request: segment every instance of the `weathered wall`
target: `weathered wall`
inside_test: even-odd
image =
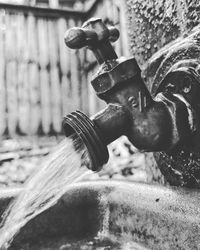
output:
[[[200,9],[199,0],[142,0],[144,1],[136,0],[127,0],[128,24],[130,43],[131,51],[138,61],[139,65],[144,65],[149,58],[156,52],[165,45],[177,38],[181,36],[187,35],[192,28],[199,24],[200,14]]]
[[[142,0],[127,0],[127,17],[131,52],[143,69],[143,77],[150,90],[153,84],[153,92],[155,93],[157,87],[172,65],[183,59],[185,60],[189,59],[190,61],[195,60],[199,62],[200,54],[199,50],[200,32],[200,27],[199,23],[200,17],[200,6],[198,0]],[[167,157],[161,162],[161,158],[158,160],[160,169],[168,169],[164,174],[171,171],[172,163],[167,162],[168,156],[164,155]],[[173,167],[176,168],[179,164],[182,168],[183,163],[182,158],[175,162]],[[148,166],[156,173],[158,169],[154,161],[154,164]],[[177,179],[174,180],[174,185],[179,185]],[[187,169],[187,166],[183,166],[184,170]]]

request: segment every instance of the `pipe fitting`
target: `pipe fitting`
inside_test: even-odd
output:
[[[92,85],[98,96],[108,104],[106,108],[90,118],[78,111],[66,116],[64,120],[64,129],[66,136],[74,132],[78,134],[86,145],[90,154],[93,166],[92,169],[97,171],[108,159],[108,152],[106,148],[107,145],[122,135],[126,135],[132,144],[142,151],[164,151],[170,154],[177,151],[181,146],[189,140],[198,126],[196,123],[197,112],[200,108],[200,101],[193,102],[200,96],[199,86],[196,85],[197,76],[191,68],[174,67],[172,71],[166,76],[159,88],[156,97],[153,99],[141,77],[141,71],[135,59],[133,58],[126,59],[117,57],[109,41],[110,31],[102,22],[100,19],[92,19],[82,26],[82,35],[74,29],[67,32],[65,39],[66,43],[70,48],[82,47],[87,45],[94,53],[100,65],[100,68],[92,80]],[[188,80],[185,85],[181,79],[191,79],[191,84]],[[81,42],[80,46],[76,46],[79,39]],[[199,102],[199,107],[196,107],[196,102]],[[198,90],[198,95],[194,92]]]
[[[108,151],[102,135],[95,123],[90,119],[83,113],[79,111],[77,111],[70,114],[69,114],[64,118],[63,123],[63,128],[66,136],[68,137],[74,134],[75,133],[79,136],[87,148],[88,149],[91,162],[90,166],[91,170],[95,171],[99,170],[102,166],[104,164],[108,161]]]

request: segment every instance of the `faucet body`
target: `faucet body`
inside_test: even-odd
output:
[[[93,18],[84,23],[82,28],[73,28],[66,32],[65,41],[67,46],[73,49],[81,48],[86,46],[93,51],[100,66],[98,71],[94,76],[91,83],[98,97],[107,102],[107,107],[90,118],[78,111],[66,116],[63,123],[64,131],[67,136],[74,132],[78,133],[87,147],[91,157],[93,171],[99,170],[103,164],[107,162],[108,158],[107,145],[122,135],[126,135],[132,144],[141,150],[155,152],[164,152],[171,157],[178,154],[191,142],[191,139],[199,129],[199,105],[200,87],[198,74],[192,65],[184,62],[178,64],[172,67],[161,83],[153,99],[141,76],[141,71],[135,59],[133,58],[118,58],[113,48],[110,43],[116,41],[119,36],[119,32],[113,27],[108,27],[99,19]]]
[[[108,105],[106,109],[96,114],[92,119],[100,128],[107,144],[108,144],[122,135],[126,135],[129,139],[138,149],[146,151],[158,151],[169,150],[175,147],[186,135],[189,129],[188,122],[187,108],[184,102],[169,93],[159,93],[154,100],[153,100],[141,77],[140,69],[135,59],[131,57],[131,59],[120,62],[120,65],[116,66],[108,71],[102,67],[101,73],[94,77],[92,84],[98,96],[105,101]],[[103,86],[103,84],[108,82],[110,71],[115,71],[120,72],[123,76],[129,68],[132,73],[128,74],[129,79],[125,80],[121,79],[121,76],[117,77],[118,81],[115,85]],[[126,71],[122,73],[117,67],[121,67]],[[107,79],[101,79],[104,78],[107,73]],[[179,125],[179,119],[183,120]]]

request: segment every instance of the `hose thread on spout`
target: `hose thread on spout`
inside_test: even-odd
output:
[[[98,171],[102,166],[104,164],[108,161],[108,156],[109,158],[108,151],[106,145],[103,141],[102,138],[101,133],[95,123],[90,119],[83,113],[79,111],[76,111],[71,113],[66,116],[65,117],[63,121],[63,126],[64,132],[67,137],[71,135],[75,132],[82,140],[83,142],[86,146],[88,150],[91,161],[91,170],[96,171]]]

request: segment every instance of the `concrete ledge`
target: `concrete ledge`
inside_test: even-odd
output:
[[[100,232],[117,235],[119,237],[126,238],[142,244],[151,249],[197,249],[200,244],[200,210],[199,206],[200,202],[200,191],[184,189],[162,187],[143,184],[112,181],[108,182],[98,181],[100,182],[92,182],[78,183],[69,187],[68,191],[56,205],[38,216],[24,227],[16,238],[14,242],[15,249],[20,249],[21,244],[27,242],[34,244],[39,241],[41,242],[46,239],[55,238],[64,236],[68,239],[75,239],[81,237],[95,236]],[[8,192],[8,196],[7,201],[17,194],[15,190],[12,196],[12,192]],[[0,204],[5,207],[6,195],[3,195]]]

